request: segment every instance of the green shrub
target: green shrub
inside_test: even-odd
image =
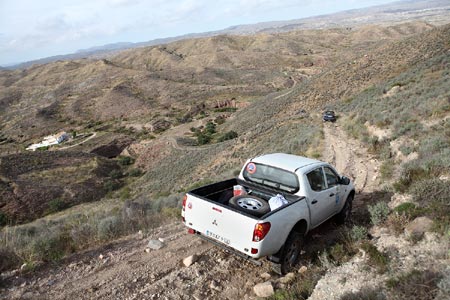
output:
[[[382,179],[387,180],[391,179],[393,175],[395,167],[395,165],[393,161],[391,160],[386,160],[381,164],[380,168],[380,172]]]
[[[68,207],[68,204],[64,201],[62,199],[56,198],[58,199],[54,199],[48,202],[48,206],[47,213],[55,213],[60,211]]]
[[[220,108],[214,109],[214,112],[234,112],[238,109],[234,107],[223,107],[225,108]]]
[[[441,279],[437,284],[438,290],[439,288],[438,297],[435,299],[445,299],[445,297],[450,298],[450,267],[447,267],[447,268],[444,272]]]
[[[420,214],[424,214],[429,216],[434,220],[435,230],[442,233],[447,232],[450,228],[450,206],[448,201],[450,193],[450,185],[448,181],[437,179],[439,178],[434,178],[430,179],[427,179],[414,182],[410,187],[409,191],[412,195],[414,201],[420,204],[421,208],[416,209],[413,213]]]
[[[126,200],[130,198],[131,197],[131,193],[129,192],[131,192],[129,187],[124,187],[120,192],[119,196],[121,200]]]
[[[324,273],[322,269],[312,266],[312,268],[308,268],[307,273],[300,275],[299,279],[294,281],[288,289],[284,289],[276,290],[274,295],[273,295],[267,299],[272,300],[304,300],[308,299],[311,295],[317,283]]]
[[[8,224],[9,223],[9,219],[7,215],[2,212],[0,212],[0,226],[4,226]]]
[[[117,236],[120,231],[121,223],[120,219],[116,216],[110,216],[100,220],[97,226],[97,234],[100,240],[105,240],[113,238]]]
[[[213,122],[209,121],[205,126],[204,133],[208,135],[212,135],[212,134],[216,133],[216,126]]]
[[[402,144],[399,148],[402,154],[406,156],[416,151],[415,146],[413,144],[409,143],[405,144]]]
[[[71,253],[74,249],[71,238],[61,231],[57,231],[47,235],[43,235],[38,239],[33,242],[32,247],[33,255],[36,260],[40,260],[46,262],[50,262],[57,261],[64,257],[65,253]]]
[[[333,245],[330,250],[330,255],[334,262],[335,262],[339,265],[349,260],[349,253],[343,244],[338,243],[334,245]]]
[[[133,168],[135,169],[131,169],[128,173],[129,176],[132,177],[139,177],[143,174],[142,170],[138,168]]]
[[[118,159],[118,163],[121,165],[125,166],[133,164],[135,162],[134,158],[133,158],[129,156],[119,156]]]
[[[218,141],[221,142],[228,140],[234,139],[238,137],[238,136],[237,132],[233,131],[229,131],[225,133],[219,137]]]
[[[103,185],[104,189],[108,192],[111,192],[118,189],[121,185],[120,182],[119,182],[115,180],[106,180]]]
[[[408,220],[414,219],[415,218],[426,213],[426,209],[417,207],[414,203],[409,202],[405,202],[395,207],[393,211],[397,214],[406,216]]]
[[[386,220],[389,213],[389,209],[388,205],[384,202],[379,202],[374,205],[369,205],[368,208],[369,213],[372,224],[376,225],[380,224]]]
[[[85,223],[75,226],[70,229],[69,235],[77,249],[83,249],[87,246],[92,243],[92,239],[95,235],[95,226],[94,226],[90,223]]]
[[[119,179],[123,177],[123,174],[121,170],[112,170],[109,174],[109,176],[113,179]]]
[[[384,273],[387,271],[389,263],[389,259],[388,255],[379,251],[373,244],[368,241],[363,241],[361,244],[361,248],[365,251],[368,256],[368,264],[373,267],[380,273]]]
[[[386,296],[378,289],[366,288],[364,288],[356,292],[347,292],[343,295],[341,296],[340,300],[385,300]]]
[[[203,145],[207,144],[211,141],[212,137],[209,135],[203,133],[199,133],[197,136],[197,142],[199,145]]]
[[[360,226],[356,225],[352,227],[349,233],[350,239],[354,242],[355,242],[367,239],[368,233],[367,228],[363,226]]]

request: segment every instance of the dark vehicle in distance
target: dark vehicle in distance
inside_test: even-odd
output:
[[[325,121],[335,122],[337,118],[336,119],[336,115],[334,111],[328,110],[323,113],[323,121],[327,122]]]

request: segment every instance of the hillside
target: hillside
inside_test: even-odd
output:
[[[106,59],[57,62],[22,70],[0,72],[0,89],[2,152],[0,167],[2,193],[17,203],[34,200],[20,192],[22,184],[35,185],[43,195],[51,182],[65,189],[49,190],[44,202],[33,204],[37,212],[16,209],[33,218],[17,217],[10,225],[47,214],[45,203],[62,193],[75,204],[85,201],[79,191],[97,190],[101,201],[76,205],[19,226],[6,226],[1,230],[0,266],[4,287],[0,293],[5,298],[100,298],[237,299],[256,299],[253,286],[268,280],[276,292],[272,299],[410,299],[445,299],[449,294],[449,239],[448,182],[450,174],[449,149],[449,77],[450,25],[434,26],[423,21],[388,26],[371,25],[355,29],[323,29],[243,36],[220,36],[174,42],[166,45],[129,50]],[[203,184],[234,176],[246,158],[269,152],[285,152],[319,158],[333,163],[357,184],[352,223],[346,227],[327,222],[308,236],[298,271],[287,279],[272,272],[267,262],[260,269],[187,235],[178,220],[181,193]],[[91,139],[68,150],[54,147],[43,153],[24,153],[23,146],[56,129],[93,135]],[[339,117],[336,125],[322,124],[320,112],[326,108],[337,110]],[[121,177],[121,186],[114,186],[103,198],[102,181]],[[165,248],[145,251],[148,240],[162,238]],[[181,267],[180,260],[194,254],[198,255],[198,261],[189,267]],[[426,222],[417,232],[411,229],[416,222]],[[85,187],[76,184],[96,181],[97,185]]]
[[[81,152],[58,152],[48,153],[39,151],[32,153],[5,155],[0,157],[0,208],[2,225],[12,222],[17,223],[34,220],[47,214],[53,213],[80,203],[99,200],[108,192],[108,183],[113,183],[117,178],[111,178],[112,172],[120,169],[116,162],[110,161],[98,156]]]
[[[0,133],[3,137],[24,145],[39,137],[52,133],[56,128],[68,131],[79,131],[91,124],[109,125],[111,131],[120,131],[122,127],[137,123],[151,131],[156,121],[167,122],[169,126],[175,126],[197,117],[201,113],[208,113],[221,103],[232,100],[243,106],[253,98],[290,87],[296,82],[301,82],[320,72],[328,66],[349,55],[347,51],[350,47],[358,53],[380,42],[423,31],[432,27],[428,24],[419,22],[390,27],[382,29],[366,27],[353,31],[341,29],[302,31],[279,34],[264,34],[253,36],[221,36],[177,42],[167,45],[131,50],[110,58],[96,61],[82,60],[67,62],[58,62],[22,70],[0,72],[0,115],[3,121]],[[368,32],[373,32],[372,38],[366,39]]]

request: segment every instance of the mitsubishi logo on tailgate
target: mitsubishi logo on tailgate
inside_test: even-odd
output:
[[[211,223],[214,225],[218,226],[216,219],[213,219],[215,220]]]

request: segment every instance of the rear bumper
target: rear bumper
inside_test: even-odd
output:
[[[335,116],[334,118],[330,117],[323,117],[323,120],[326,121],[335,122],[336,120]]]
[[[231,253],[244,259],[258,266],[262,266],[262,262],[243,253],[237,250],[208,237],[207,237],[202,234],[198,232],[194,233],[199,237],[208,242],[214,244],[214,245],[219,247],[226,251],[226,252]]]

